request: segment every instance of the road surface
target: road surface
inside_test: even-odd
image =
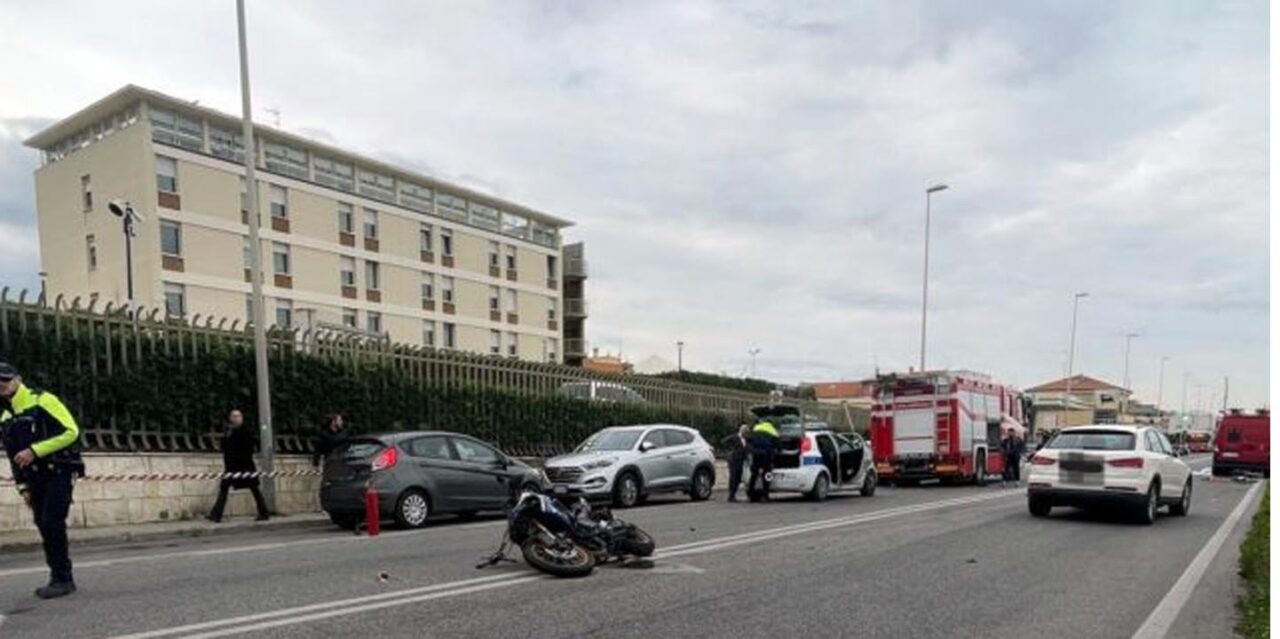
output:
[[[620,513],[652,533],[660,545],[653,568],[603,567],[584,580],[545,579],[522,563],[476,571],[474,564],[497,547],[504,522],[494,518],[459,524],[445,519],[423,530],[388,532],[376,538],[358,537],[329,528],[265,531],[232,536],[74,549],[80,593],[44,603],[31,595],[46,577],[38,552],[6,553],[0,560],[0,636],[6,637],[438,637],[729,637],[782,636],[954,637],[1131,637],[1145,623],[1247,494],[1257,496],[1252,484],[1197,480],[1190,517],[1162,516],[1153,527],[1136,526],[1116,517],[1056,509],[1050,520],[1029,517],[1022,488],[960,487],[882,488],[875,497],[835,496],[823,504],[788,498],[765,504],[703,503],[668,500]],[[1204,573],[1173,611],[1170,636],[1230,637],[1230,601],[1222,593],[1245,517]]]

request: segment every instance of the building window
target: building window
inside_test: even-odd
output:
[[[504,234],[527,239],[529,228],[529,220],[523,216],[504,212],[502,215],[502,231]]]
[[[240,208],[242,212],[247,213],[249,208],[248,203],[248,191],[246,179],[242,176],[239,177],[240,195]]]
[[[506,289],[506,311],[509,313],[517,313],[518,309],[518,302],[517,291],[514,289]]]
[[[447,348],[452,349],[456,348],[456,325],[452,323],[444,323],[444,347]]]
[[[517,271],[517,250],[515,246],[511,245],[506,245],[506,268],[511,271]]]
[[[245,236],[243,239],[243,261],[245,269],[251,269],[253,261],[253,248],[252,243],[249,237]]]
[[[275,274],[287,276],[291,274],[291,253],[290,246],[286,244],[273,242],[273,266]]]
[[[80,180],[82,207],[83,212],[91,212],[93,209],[93,200],[91,186],[91,176],[87,174],[82,176]]]
[[[254,299],[252,294],[246,295],[246,322],[251,323],[254,321]]]
[[[496,312],[501,310],[500,305],[500,289],[495,286],[490,286],[489,302],[490,310]]]
[[[429,252],[433,251],[432,225],[423,223],[420,228],[420,251]]]
[[[372,239],[376,240],[378,237],[378,213],[375,209],[365,208],[364,213],[365,218],[364,225],[364,237],[367,239]]]
[[[498,242],[490,241],[489,244],[489,266],[492,268],[498,268],[500,264],[499,246]]]
[[[452,277],[446,276],[442,278],[442,298],[444,303],[454,303],[454,278]]]
[[[209,148],[211,155],[243,164],[244,160],[244,153],[243,136],[239,133],[225,130],[211,126],[209,130]]]
[[[356,328],[358,325],[358,312],[356,309],[344,308],[342,312],[342,324],[347,327],[352,328]]]
[[[423,280],[421,286],[421,296],[424,301],[429,301],[434,300],[434,275],[430,273],[423,273]]]
[[[88,269],[90,271],[95,271],[97,267],[97,262],[96,239],[94,234],[88,234],[86,237],[86,254]]]
[[[161,220],[160,225],[160,234],[162,255],[181,256],[182,252],[181,227],[178,223],[168,220]]]
[[[496,330],[490,330],[490,354],[497,355],[501,354],[501,333]]]
[[[450,194],[438,192],[436,200],[437,207],[437,213],[443,216],[463,221],[467,221],[467,204],[465,199]]]
[[[338,229],[340,233],[354,234],[354,217],[353,208],[351,204],[343,202],[338,202]]]
[[[270,205],[270,213],[273,218],[283,219],[287,219],[288,215],[287,206],[287,190],[283,187],[276,185],[270,185],[269,189]]]
[[[453,233],[451,229],[445,228],[440,229],[441,249],[441,254],[444,256],[453,256]]]
[[[185,288],[183,285],[169,282],[164,282],[164,294],[166,314],[171,317],[182,317],[186,315],[185,292]]]
[[[435,347],[435,321],[425,320],[423,323],[423,345],[430,347]]]
[[[153,140],[164,143],[195,151],[203,150],[204,139],[203,123],[199,120],[153,106],[148,110],[152,126]]]
[[[380,289],[380,278],[379,263],[372,261],[365,261],[366,284],[366,288],[375,291]]]
[[[354,258],[349,256],[340,256],[340,276],[341,286],[346,287],[356,287],[356,262]]]
[[[516,357],[518,354],[518,334],[513,332],[509,332],[506,341],[507,355],[511,357]]]
[[[430,213],[432,196],[430,189],[402,181],[399,182],[400,193],[400,202],[402,206],[421,212]]]
[[[483,228],[496,231],[500,229],[500,219],[499,212],[493,207],[472,202],[469,204],[470,214],[470,220],[473,225]]]
[[[394,181],[392,177],[380,174],[363,171],[359,171],[359,192],[363,195],[376,199],[394,203],[396,201],[395,194]]]
[[[555,321],[557,318],[557,302],[556,298],[547,298],[548,301],[547,318],[550,321]]]
[[[315,182],[344,191],[350,192],[354,190],[354,168],[349,164],[340,163],[330,159],[321,157],[314,157]]]
[[[557,363],[556,340],[552,338],[548,338],[544,342],[543,348],[545,360],[550,363]]]
[[[276,325],[281,328],[290,328],[293,324],[293,306],[291,301],[286,299],[280,299],[276,301]]]
[[[549,280],[558,279],[559,274],[558,271],[557,257],[553,255],[547,255],[546,260],[547,277]]]
[[[381,314],[373,311],[367,311],[367,330],[374,333],[381,333],[382,329]]]
[[[170,193],[177,193],[178,189],[178,182],[176,160],[165,156],[156,155],[155,164],[157,187],[159,191]]]
[[[274,142],[266,142],[263,146],[264,158],[267,169],[277,173],[290,176],[304,180],[310,179],[310,167],[308,155],[305,151]]]

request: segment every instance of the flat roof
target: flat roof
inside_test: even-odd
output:
[[[98,121],[135,102],[141,100],[192,113],[240,132],[243,125],[242,118],[140,86],[129,84],[67,117],[60,120],[25,140],[23,145],[38,149],[44,149],[80,131]],[[254,122],[254,130],[259,136],[302,146],[331,158],[348,160],[360,167],[391,173],[432,188],[452,193],[474,201],[524,215],[538,222],[559,228],[573,226],[573,222],[523,205],[464,187],[347,150]]]

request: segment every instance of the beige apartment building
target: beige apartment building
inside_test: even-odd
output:
[[[583,282],[587,274],[581,245],[562,246],[561,233],[570,221],[275,129],[260,126],[255,129],[264,285],[268,316],[277,325],[377,333],[393,341],[542,361],[580,361],[585,352]],[[140,215],[132,250],[135,305],[165,309],[171,316],[211,316],[246,320],[252,305],[241,119],[132,85],[123,88],[28,139],[26,144],[43,152],[43,162],[36,174],[39,237],[47,294],[126,304],[125,242],[121,220],[107,210],[111,200],[127,200]]]

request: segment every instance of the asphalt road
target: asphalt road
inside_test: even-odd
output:
[[[882,488],[875,497],[837,496],[822,504],[786,499],[767,504],[660,502],[620,514],[654,534],[660,550],[652,568],[603,567],[584,580],[545,579],[521,563],[477,571],[473,565],[497,546],[504,522],[492,519],[463,524],[444,520],[427,528],[366,538],[323,528],[80,549],[75,555],[80,593],[60,601],[40,602],[31,593],[46,578],[38,553],[6,553],[0,560],[0,637],[235,636],[308,637],[672,637],[839,636],[1130,637],[1137,631],[1252,487],[1243,483],[1198,481],[1189,518],[1163,517],[1152,527],[1135,526],[1115,516],[1061,510],[1045,521],[1028,516],[1022,489],[958,487]],[[1206,624],[1204,614],[1231,608],[1222,581],[1233,554],[1225,551],[1214,558],[1204,580],[1173,623],[1173,636],[1193,627],[1198,638],[1231,637],[1230,617]]]

